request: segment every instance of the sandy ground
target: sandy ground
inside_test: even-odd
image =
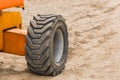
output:
[[[66,67],[63,73],[55,77],[41,76],[36,75],[29,72],[26,68],[26,62],[24,58],[24,57],[17,56],[8,54],[0,53],[0,80],[120,80],[120,0],[31,0],[27,1],[27,0],[25,2],[25,7],[26,7],[24,11],[22,11],[23,15],[23,19],[24,21],[22,25],[27,26],[23,28],[26,29],[29,24],[30,19],[32,19],[32,16],[36,15],[37,13],[42,14],[50,14],[48,13],[56,14],[60,14],[64,16],[66,20],[67,26],[68,24],[69,38],[69,48],[68,61],[66,65]]]

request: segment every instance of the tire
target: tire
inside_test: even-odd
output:
[[[33,17],[33,20],[30,21],[30,27],[28,27],[28,32],[26,38],[26,44],[25,48],[26,52],[26,57],[28,69],[32,72],[33,72],[40,75],[49,76],[55,76],[59,74],[64,70],[66,61],[67,60],[68,44],[68,36],[67,27],[65,23],[65,21],[61,15],[38,15]]]

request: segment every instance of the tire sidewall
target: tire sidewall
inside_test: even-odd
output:
[[[51,63],[54,69],[59,70],[61,71],[64,67],[67,59],[68,45],[68,37],[67,28],[63,20],[55,20],[57,21],[53,24],[51,33],[50,42],[50,57]],[[60,29],[62,31],[64,40],[64,45],[63,54],[61,60],[58,62],[55,61],[53,53],[55,52],[53,51],[54,49],[53,43],[54,39],[55,33],[57,29]]]

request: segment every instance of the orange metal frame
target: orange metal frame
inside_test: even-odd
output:
[[[4,42],[3,45],[4,43],[3,50],[3,51],[9,53],[23,56],[25,55],[25,46],[26,40],[25,42],[25,37],[27,33],[27,31],[25,30],[23,30],[15,28],[16,29],[12,29],[4,31],[3,35],[4,33],[3,40],[4,38]]]
[[[21,6],[25,5],[24,4],[23,5],[24,1],[25,0],[0,0],[0,10],[12,7]]]
[[[25,49],[24,51],[25,43],[25,36],[27,32],[26,30],[22,30],[21,27],[22,29],[21,24],[22,26],[21,14],[18,12],[2,12],[0,16],[0,51],[1,51],[14,54],[19,55],[20,55],[24,56],[25,54]]]
[[[1,11],[0,14],[0,51],[1,51],[14,54],[24,56],[25,54],[25,42],[26,44],[25,38],[27,31],[25,30],[21,30],[22,21],[20,12],[5,12]],[[21,6],[19,7],[23,6],[23,0],[0,0],[0,10],[7,8]]]
[[[20,12],[1,12],[0,17],[0,50],[3,50],[3,44],[4,46],[3,42],[4,42],[3,38],[3,34],[4,30],[9,29],[15,27],[21,29],[22,21]]]

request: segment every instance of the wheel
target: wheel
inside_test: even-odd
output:
[[[26,44],[25,48],[26,52],[26,57],[28,69],[32,72],[36,73],[40,75],[45,75],[47,76],[52,75],[54,76],[60,74],[64,69],[67,58],[68,44],[68,36],[67,27],[65,23],[65,21],[61,15],[38,15],[33,17],[33,20],[30,21],[30,27],[28,28],[28,32],[26,38]]]

